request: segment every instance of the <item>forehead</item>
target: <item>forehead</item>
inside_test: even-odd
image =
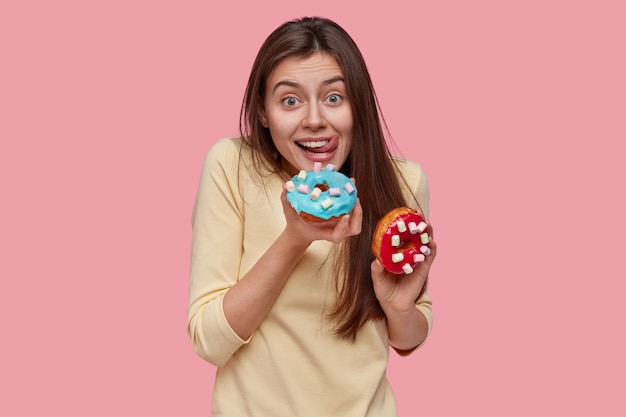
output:
[[[338,76],[343,76],[343,72],[337,60],[332,56],[326,53],[315,53],[306,57],[293,56],[286,58],[277,65],[270,74],[267,84],[270,88],[278,82],[286,80],[297,82],[318,81],[323,81]]]

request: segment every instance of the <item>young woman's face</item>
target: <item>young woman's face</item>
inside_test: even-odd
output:
[[[353,116],[340,66],[332,56],[324,53],[315,53],[308,58],[291,57],[284,60],[273,70],[267,82],[264,107],[258,110],[262,126],[269,128],[274,144],[284,159],[284,168],[291,174],[295,174],[299,169],[312,170],[315,161],[323,164],[335,164],[337,171],[346,160],[352,146]]]

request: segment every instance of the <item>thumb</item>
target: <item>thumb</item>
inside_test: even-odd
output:
[[[375,259],[371,264],[371,271],[372,279],[375,281],[379,281],[383,280],[385,270],[383,266],[379,260]]]

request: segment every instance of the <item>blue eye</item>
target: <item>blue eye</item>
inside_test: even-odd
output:
[[[287,97],[282,100],[282,104],[283,104],[290,107],[297,105],[298,103],[299,102],[297,98],[293,97]]]
[[[340,95],[336,94],[332,94],[328,96],[327,100],[331,103],[336,104],[342,101],[343,98]]]

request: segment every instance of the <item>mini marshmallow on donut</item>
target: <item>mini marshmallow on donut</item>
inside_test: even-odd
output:
[[[325,169],[321,169],[321,163],[316,162],[312,171],[303,170],[286,182],[287,192],[287,199],[296,212],[305,219],[312,222],[321,222],[350,213],[356,204],[357,196],[357,190],[354,182],[343,174],[334,170],[334,165],[328,164]]]
[[[372,242],[372,251],[374,255],[381,263],[386,270],[395,274],[411,274],[417,264],[424,261],[431,251],[428,245],[429,241],[429,236],[427,232],[427,224],[423,217],[414,209],[407,207],[399,207],[389,212],[379,221],[375,230]]]

